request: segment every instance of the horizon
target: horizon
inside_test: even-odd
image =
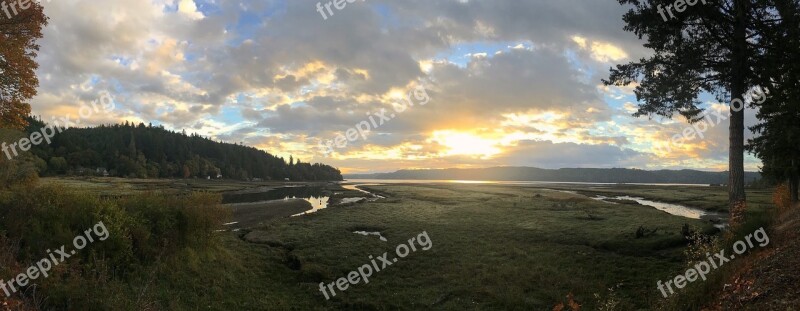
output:
[[[331,165],[348,174],[421,168],[470,168],[490,166],[531,166],[549,168],[574,166],[720,170],[728,166],[727,118],[713,118],[696,137],[674,144],[669,141],[692,128],[682,116],[671,119],[632,117],[638,104],[632,87],[603,86],[608,67],[651,55],[633,35],[624,31],[620,17],[626,10],[611,0],[584,4],[585,10],[575,11],[575,2],[500,2],[485,6],[479,1],[452,3],[398,2],[378,0],[349,3],[342,9],[319,9],[315,0],[226,3],[196,0],[137,2],[117,0],[100,3],[80,1],[47,3],[45,10],[51,20],[43,31],[36,74],[41,78],[37,96],[31,100],[32,112],[46,120],[80,114],[79,107],[96,99],[100,92],[109,92],[117,105],[115,110],[82,118],[82,126],[125,122],[141,122],[231,143],[243,143],[282,157]],[[708,93],[700,95],[701,106],[718,113],[728,108]],[[505,12],[537,12],[543,16],[573,16],[572,22],[532,19],[525,15]],[[744,168],[755,172],[762,162],[747,153]],[[756,124],[755,110],[746,109],[745,127]],[[70,14],[76,6],[83,8],[80,15]]]
[[[635,170],[648,171],[652,172],[665,170],[668,171],[679,171],[686,170],[710,173],[727,173],[729,170],[715,171],[696,169],[651,169],[613,167],[608,168],[598,167],[572,167],[550,168],[545,168],[529,166],[493,166],[491,167],[456,168],[418,169],[403,169],[391,171],[360,173],[343,173],[343,176],[354,175],[364,175],[387,174],[396,173],[400,171],[418,171],[441,170],[451,170],[472,169],[479,170],[501,168],[532,168],[546,170],[582,169],[618,169]],[[746,173],[760,173],[760,171],[755,171],[745,170]]]
[[[800,0],[599,0],[107,0],[0,0],[0,251],[0,304],[10,310],[571,310],[777,310],[800,305],[800,270],[800,79]]]

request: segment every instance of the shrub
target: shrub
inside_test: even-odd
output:
[[[570,292],[567,296],[567,300],[564,302],[560,302],[556,305],[554,306],[553,311],[564,311],[568,310],[573,311],[580,311],[581,307],[581,305],[577,303],[574,299],[574,295]]]
[[[791,206],[791,196],[789,186],[784,183],[778,186],[773,193],[772,198],[773,202],[777,207],[780,213],[787,211]]]
[[[203,253],[214,249],[216,238],[214,231],[220,229],[229,216],[229,211],[220,205],[221,197],[217,195],[198,193],[179,196],[156,193],[139,194],[118,199],[102,199],[95,195],[58,186],[44,186],[36,188],[15,188],[8,191],[0,191],[0,240],[7,249],[0,249],[7,255],[0,257],[4,269],[0,269],[0,278],[8,279],[19,273],[36,261],[47,257],[47,249],[57,249],[63,244],[68,251],[73,249],[73,239],[102,221],[108,232],[108,238],[102,241],[97,239],[59,265],[55,266],[47,278],[40,277],[25,291],[36,290],[36,294],[29,297],[47,297],[46,309],[93,310],[113,309],[107,303],[125,304],[105,299],[102,293],[112,294],[123,289],[109,284],[125,284],[128,280],[139,279],[160,262],[186,250]]]
[[[127,214],[132,216],[129,226],[134,253],[136,257],[146,263],[155,261],[159,256],[175,254],[178,250],[188,247],[199,248],[208,247],[212,243],[214,230],[219,230],[230,215],[229,210],[224,208],[220,205],[221,197],[217,195],[198,193],[178,197],[154,193],[150,193],[119,199],[119,205]]]

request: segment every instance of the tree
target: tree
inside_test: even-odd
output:
[[[700,122],[704,117],[699,96],[704,93],[714,94],[719,101],[730,103],[735,99],[743,100],[742,96],[760,80],[752,65],[762,57],[763,52],[760,48],[761,31],[768,31],[761,21],[773,19],[773,6],[766,0],[710,0],[690,6],[682,5],[683,11],[671,10],[675,4],[674,0],[617,0],[622,4],[630,4],[635,7],[622,17],[626,24],[625,30],[635,33],[640,39],[646,38],[647,42],[644,46],[652,50],[653,56],[612,68],[609,79],[602,81],[607,85],[625,86],[638,81],[635,92],[640,104],[635,116],[661,116],[670,118],[677,113],[683,116],[691,123]],[[729,149],[729,206],[732,213],[738,207],[743,208],[746,200],[744,185],[744,103],[737,108],[735,104],[730,106]],[[666,9],[670,14],[663,14]]]
[[[800,3],[796,2],[781,1],[776,3],[775,13],[781,22],[778,26],[770,22],[765,22],[762,28],[771,28],[775,31],[764,32],[762,47],[767,54],[762,63],[756,66],[762,77],[762,83],[771,87],[770,100],[760,107],[757,117],[761,122],[750,129],[759,136],[749,140],[747,148],[763,161],[762,172],[768,178],[778,181],[788,181],[791,201],[797,203],[800,178],[800,74]]]
[[[63,174],[69,167],[68,163],[65,158],[61,157],[54,157],[50,159],[49,164],[49,170],[55,173],[58,173]]]
[[[40,46],[35,42],[42,37],[42,28],[47,25],[48,18],[44,15],[43,8],[37,1],[31,1],[28,9],[20,10],[9,19],[4,13],[0,18],[0,128],[23,129],[27,124],[25,119],[30,113],[30,105],[26,102],[37,94],[38,80],[34,72],[39,67],[35,60]]]
[[[14,186],[27,186],[34,185],[38,180],[38,173],[43,172],[42,165],[43,160],[28,152],[24,152],[19,155],[10,159],[4,154],[0,153],[0,189],[5,189]],[[12,130],[0,129],[0,141],[17,141],[26,135],[16,130]]]

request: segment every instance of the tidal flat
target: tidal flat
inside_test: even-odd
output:
[[[651,200],[685,198],[682,203],[706,210],[721,211],[725,209],[725,189],[712,187],[660,186],[634,186],[506,185],[439,183],[370,185],[358,188],[383,196],[377,200],[364,200],[354,204],[332,205],[307,215],[272,219],[266,224],[231,232],[217,232],[224,243],[211,254],[196,254],[187,262],[164,263],[167,272],[154,281],[142,279],[142,283],[152,282],[155,301],[171,309],[325,310],[329,309],[364,310],[549,310],[571,293],[585,310],[594,310],[610,301],[618,302],[617,310],[648,309],[662,300],[655,286],[657,280],[669,279],[684,270],[686,241],[681,231],[685,225],[710,234],[719,232],[711,222],[672,215],[648,206],[599,201],[591,197],[596,193],[645,197]],[[320,283],[330,283],[387,252],[393,254],[396,247],[424,231],[429,234],[433,246],[427,251],[417,251],[372,276],[368,284],[353,285],[328,301],[319,290]],[[768,212],[768,197],[755,190],[750,197],[752,207],[749,214],[755,217]],[[354,197],[365,194],[333,184],[328,186],[332,197]],[[217,187],[203,182],[202,191],[229,191],[244,184],[237,183]],[[353,232],[379,233],[385,240]],[[647,235],[637,237],[638,228],[646,228]]]

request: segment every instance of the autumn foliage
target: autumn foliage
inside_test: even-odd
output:
[[[565,302],[561,302],[555,306],[554,305],[553,311],[580,311],[581,307],[581,305],[577,303],[574,299],[574,295],[570,292],[567,296],[567,301]]]
[[[31,2],[30,8],[20,11],[9,19],[5,14],[0,17],[0,128],[22,129],[28,124],[25,120],[31,110],[28,100],[36,95],[39,81],[34,71],[39,67],[35,59],[39,50],[39,46],[36,42],[42,35],[42,28],[47,25],[47,19],[43,11],[43,7],[37,2]]]
[[[788,210],[791,206],[791,198],[790,189],[787,184],[782,184],[777,187],[773,193],[772,199],[774,204],[778,207],[779,212],[783,213]]]

